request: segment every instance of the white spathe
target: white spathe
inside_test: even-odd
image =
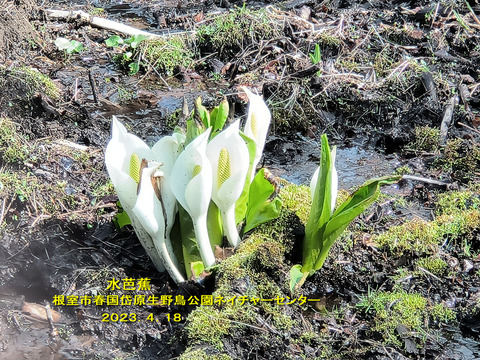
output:
[[[167,271],[176,283],[185,281],[180,265],[177,260],[171,247],[169,235],[174,219],[176,203],[175,198],[172,199],[168,196],[171,192],[163,181],[164,179],[164,173],[160,170],[163,164],[155,162],[149,162],[147,167],[143,168],[140,183],[140,189],[136,203],[132,210],[142,226],[150,235]]]
[[[144,158],[147,159],[151,158],[151,150],[146,143],[136,136],[127,132],[126,128],[113,115],[112,124],[112,137],[107,146],[105,154],[105,161],[108,173],[116,191],[120,202],[130,219],[138,238],[158,270],[165,271],[162,260],[156,250],[151,237],[140,224],[132,210],[137,200],[137,183],[130,175],[130,162],[132,154],[137,154],[140,159]]]
[[[210,128],[190,142],[180,154],[172,167],[170,185],[173,193],[180,204],[188,213],[192,219],[197,242],[202,259],[206,268],[214,265],[215,259],[213,251],[210,244],[207,227],[207,213],[210,202],[212,189],[212,172],[211,165],[206,155],[206,148],[211,129]]]
[[[338,174],[335,166],[336,152],[336,147],[334,147],[331,152],[331,160],[333,164],[333,170],[331,173],[331,214],[333,214],[335,208],[338,190]],[[319,166],[314,173],[311,180],[310,185],[311,198],[313,202],[313,200],[316,188],[318,178],[321,167]]]
[[[182,151],[186,136],[177,132],[172,134],[172,136],[166,136],[160,139],[152,148],[152,155],[154,160],[162,164],[161,169],[163,174],[158,180],[163,203],[166,204],[173,204],[173,206],[166,207],[166,213],[165,214],[167,218],[166,224],[167,224],[166,232],[167,234],[165,242],[167,248],[173,255],[173,248],[171,244],[170,235],[171,230],[175,221],[175,217],[177,210],[176,199],[171,189],[171,170],[177,158]]]
[[[206,150],[207,156],[212,166],[212,199],[219,209],[224,227],[224,231],[230,244],[235,248],[241,240],[236,227],[235,216],[235,204],[242,193],[249,166],[249,152],[246,144],[239,134],[239,119],[221,132],[208,143]]]
[[[251,181],[253,180],[255,173],[256,167],[262,156],[265,143],[271,120],[271,114],[266,104],[260,95],[253,94],[247,87],[242,87],[249,99],[249,105],[246,124],[244,130],[245,135],[254,140],[256,145],[255,156],[253,164],[253,170],[251,176]]]

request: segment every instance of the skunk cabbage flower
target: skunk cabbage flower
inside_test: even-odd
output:
[[[233,247],[237,246],[241,239],[237,231],[235,217],[235,204],[242,193],[250,162],[248,149],[246,144],[239,134],[239,121],[237,121],[221,132],[208,143],[206,150],[207,156],[212,166],[213,183],[212,192],[212,199],[220,210],[222,220],[225,234],[230,243]]]
[[[184,150],[178,157],[172,168],[170,186],[173,193],[180,204],[188,213],[192,219],[199,250],[204,264],[206,268],[215,264],[215,258],[209,240],[207,226],[207,213],[211,198],[212,184],[212,174],[211,165],[206,155],[206,148],[211,129],[209,128],[202,134],[198,136],[186,146]]]
[[[112,137],[107,146],[105,154],[105,161],[108,172],[118,196],[119,200],[130,219],[138,238],[159,271],[164,271],[163,263],[155,248],[151,237],[140,224],[132,210],[137,199],[137,191],[139,179],[138,172],[133,175],[131,169],[133,163],[139,163],[138,159],[151,158],[151,151],[147,144],[135,135],[128,133],[124,126],[113,115],[112,124]]]
[[[253,180],[256,167],[261,158],[271,120],[271,114],[265,102],[259,95],[253,94],[250,90],[245,87],[241,87],[247,94],[249,101],[249,105],[247,119],[244,130],[245,135],[254,140],[256,145],[256,150],[253,165],[253,170],[251,176],[251,180]]]
[[[162,163],[150,162],[142,171],[139,187],[140,186],[138,197],[135,205],[132,210],[142,226],[146,230],[153,240],[154,245],[163,261],[165,267],[175,282],[178,283],[185,281],[178,262],[171,247],[169,239],[169,234],[172,226],[175,213],[176,202],[174,197],[169,196],[170,190],[163,181],[164,177],[164,172],[158,169],[162,167]]]
[[[171,179],[171,170],[177,158],[183,149],[183,145],[185,141],[185,135],[179,133],[175,133],[171,136],[165,136],[158,141],[152,148],[152,160],[162,164],[161,169],[163,174],[159,181],[159,185],[161,185],[161,196],[164,204],[173,204],[173,206],[167,208],[165,213],[167,230],[166,244],[169,250],[173,251],[171,244],[169,235],[175,221],[175,216],[177,211],[176,204],[176,199],[171,189],[170,183]]]
[[[333,214],[336,203],[338,188],[338,176],[337,171],[335,165],[336,152],[336,148],[334,147],[331,152],[331,155],[333,170],[331,173],[332,178],[331,187],[331,214]],[[313,200],[320,170],[320,165],[314,173],[311,180],[310,185],[311,198],[313,202]]]

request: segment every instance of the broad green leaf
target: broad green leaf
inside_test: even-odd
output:
[[[202,262],[196,239],[192,219],[186,210],[182,206],[178,205],[181,240],[183,252],[183,257],[187,276],[189,279],[192,275],[191,268],[191,264],[195,262]],[[174,239],[172,239],[173,244]]]
[[[205,127],[205,128],[209,128],[211,125],[210,119],[210,115],[207,109],[203,106],[201,101],[201,97],[198,97],[195,102],[195,116],[199,119],[197,120],[201,120]]]
[[[70,43],[70,44],[66,50],[67,53],[69,54],[76,53],[80,53],[84,48],[83,44],[75,40],[71,40]]]
[[[207,217],[207,227],[211,246],[214,250],[215,245],[222,246],[223,240],[223,228],[221,219],[220,212],[216,204],[211,200],[208,210]]]
[[[190,264],[191,272],[193,275],[195,279],[199,278],[202,273],[203,273],[205,269],[204,265],[202,261],[195,261],[197,262],[193,262]]]
[[[241,137],[243,138],[246,143],[249,152],[250,160],[249,168],[247,174],[243,190],[241,195],[236,202],[235,207],[235,219],[237,224],[244,220],[246,215],[247,210],[247,206],[249,195],[250,181],[252,172],[254,171],[253,166],[256,150],[256,145],[254,140],[248,137],[242,132],[240,132]]]
[[[293,293],[303,284],[306,278],[306,275],[301,271],[302,267],[301,265],[293,265],[289,272],[290,278],[289,287],[290,285],[290,291]]]
[[[319,44],[315,44],[314,52],[309,54],[311,60],[314,65],[320,62],[321,60],[321,52]]]
[[[268,181],[265,177],[265,169],[261,169],[256,175],[250,186],[246,217],[246,221],[244,231],[245,233],[262,223],[264,223],[278,217],[282,204],[281,198],[277,197],[270,201],[269,199],[275,191],[275,186]]]
[[[400,175],[392,175],[368,180],[353,194],[339,206],[334,213],[332,217],[335,217],[356,206],[362,202],[368,197],[372,195],[379,190],[379,186],[393,184],[401,179]]]
[[[227,119],[229,114],[229,106],[228,102],[225,98],[220,104],[220,105],[214,108],[210,114],[210,121],[211,125],[213,128],[213,132],[220,131],[222,130]]]
[[[330,249],[336,240],[350,223],[359,215],[372,205],[377,199],[380,194],[380,186],[391,184],[401,179],[401,176],[386,176],[377,179],[369,180],[362,186],[339,207],[325,227],[325,230],[323,234],[324,242],[322,253],[315,266],[315,271],[322,267]]]
[[[123,39],[119,36],[118,35],[114,35],[105,40],[106,45],[109,47],[116,47],[124,43]]]
[[[326,134],[324,134],[321,139],[322,143],[321,154],[320,173],[319,173],[312,202],[312,208],[307,222],[305,235],[303,245],[303,272],[309,272],[313,270],[317,261],[321,255],[323,246],[323,233],[326,223],[330,220],[331,214],[331,209],[332,193],[331,195],[333,168],[334,166]]]
[[[143,41],[147,39],[148,38],[144,35],[138,34],[140,35],[134,35],[129,38],[125,39],[124,42],[130,45],[130,47],[134,49]]]
[[[180,212],[177,212],[175,216],[175,220],[170,233],[170,242],[175,256],[181,266],[185,268],[185,264],[184,260],[182,239],[181,232],[180,216]]]
[[[317,240],[322,243],[321,250],[318,254],[312,269],[302,268],[303,271],[319,270],[322,267],[328,255],[330,249],[333,245],[335,241],[352,221],[374,203],[380,194],[380,187],[383,185],[391,184],[401,179],[401,176],[386,176],[377,179],[369,180],[363,185],[343,203],[339,207],[332,216],[330,220],[322,229],[321,234],[322,238]]]
[[[129,64],[129,75],[134,75],[138,73],[140,69],[139,64],[137,62],[133,62]]]
[[[122,228],[128,225],[131,225],[131,221],[128,215],[123,209],[120,203],[120,202],[117,201],[118,213],[114,216],[113,221],[114,224],[118,232],[121,232]]]
[[[187,125],[186,138],[185,142],[185,146],[189,144],[192,141],[199,135],[205,131],[205,130],[204,126],[202,122],[198,121],[193,116],[186,120]]]

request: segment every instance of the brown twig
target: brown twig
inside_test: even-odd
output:
[[[48,302],[46,300],[45,305],[46,313],[49,325],[50,330],[50,336],[53,341],[55,341],[58,335],[57,329],[56,328],[54,324],[54,320],[53,320],[51,308]]]
[[[4,198],[2,202],[2,209],[0,215],[0,226],[2,225],[4,217],[5,212],[5,208],[6,198]]]
[[[444,114],[440,128],[440,137],[439,142],[441,146],[445,145],[447,140],[448,130],[453,118],[453,114],[456,103],[457,105],[458,99],[457,101],[457,96],[453,96],[450,100],[449,104],[445,107]]]
[[[467,6],[473,17],[475,21],[478,25],[480,25],[480,21],[471,7],[468,2],[466,2]]]
[[[92,89],[93,99],[94,97],[94,101],[97,105],[99,103],[97,95],[96,86],[92,73],[91,69],[89,69],[88,72],[88,76],[90,85]]]
[[[478,134],[480,134],[480,131],[461,122],[458,122],[458,124],[464,127],[466,127],[466,128],[475,132]]]
[[[411,175],[403,175],[402,179],[407,179],[416,181],[420,181],[422,182],[440,186],[446,186],[451,185],[448,183],[432,179],[422,177]]]

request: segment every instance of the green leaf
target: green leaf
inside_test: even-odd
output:
[[[246,142],[249,153],[250,160],[249,169],[248,169],[244,186],[242,193],[235,205],[235,219],[237,224],[244,220],[246,215],[247,209],[247,205],[249,196],[249,192],[251,175],[254,170],[253,165],[255,157],[256,147],[255,141],[246,136],[243,132],[240,132],[240,135],[244,140]]]
[[[207,216],[207,228],[211,245],[214,250],[215,245],[222,246],[223,240],[223,229],[221,217],[220,212],[216,204],[212,201],[210,201]]]
[[[272,195],[275,191],[275,186],[268,181],[265,177],[265,169],[261,169],[256,175],[250,186],[248,203],[246,217],[246,221],[244,231],[245,233],[249,231],[260,224],[264,223],[278,217],[281,209],[282,203],[281,199],[276,196],[273,200],[269,200]]]
[[[290,277],[290,281],[289,284],[291,293],[294,293],[304,282],[306,278],[306,274],[308,275],[308,273],[304,274],[301,270],[303,266],[299,265],[293,265],[289,272]]]
[[[189,279],[192,275],[192,271],[191,264],[197,262],[202,262],[196,239],[192,220],[190,216],[186,210],[178,204],[179,217],[181,240],[183,253],[183,257],[185,266],[186,274]],[[173,244],[174,239],[172,239]]]
[[[322,144],[321,153],[320,172],[318,176],[313,199],[312,200],[312,207],[306,227],[303,245],[303,272],[309,272],[313,270],[316,263],[321,255],[323,244],[323,233],[326,223],[330,220],[331,214],[331,208],[332,196],[331,192],[332,186],[332,178],[334,166],[326,134],[323,134],[321,140]]]
[[[185,146],[187,145],[194,139],[199,135],[205,131],[205,129],[202,122],[198,121],[197,122],[193,115],[186,121],[187,125],[186,136]]]
[[[124,43],[124,41],[121,37],[117,35],[114,35],[105,40],[106,45],[109,47],[116,47]]]
[[[140,69],[139,64],[137,62],[133,62],[128,65],[129,67],[129,75],[134,75],[138,73]]]
[[[203,273],[205,269],[204,265],[202,261],[195,261],[197,262],[193,262],[190,264],[191,272],[193,275],[195,279],[199,278],[202,273]]]
[[[341,204],[332,216],[330,220],[323,228],[321,233],[322,238],[317,240],[321,243],[321,250],[315,261],[314,265],[312,269],[302,268],[302,271],[318,270],[322,267],[328,255],[330,249],[333,245],[335,241],[352,221],[374,203],[380,194],[380,186],[394,183],[400,180],[402,176],[387,176],[370,180],[365,183],[353,194],[344,202]]]
[[[80,53],[84,48],[83,44],[75,40],[71,40],[70,43],[69,47],[65,50],[69,54],[76,53]]]
[[[112,220],[118,232],[121,232],[122,228],[128,225],[131,225],[131,221],[127,213],[124,211],[122,206],[119,201],[117,201],[117,205],[118,211],[117,215],[114,216],[113,220]]]
[[[134,35],[129,38],[125,39],[125,43],[129,44],[132,49],[134,49],[143,41],[147,39],[147,36],[139,34],[138,35]]]
[[[177,259],[179,263],[179,265],[185,268],[185,264],[183,252],[183,248],[181,232],[180,216],[180,212],[177,212],[174,223],[170,232],[170,240],[172,247],[173,252]]]
[[[207,109],[203,106],[201,101],[201,97],[198,97],[195,102],[195,117],[199,120],[204,124],[205,128],[209,128],[211,126],[210,123],[210,115]]]
[[[220,105],[216,107],[211,111],[210,116],[210,121],[212,128],[213,126],[212,132],[222,131],[229,114],[229,106],[228,102],[225,97],[220,104]]]
[[[317,44],[319,43],[315,44],[314,52],[309,54],[309,56],[311,60],[314,65],[320,62],[321,60],[321,52],[319,44]]]

